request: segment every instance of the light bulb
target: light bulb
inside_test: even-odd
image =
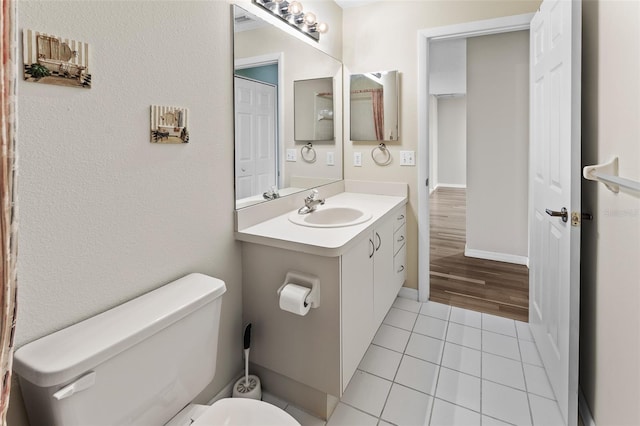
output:
[[[301,14],[303,10],[303,6],[300,2],[293,0],[289,5],[288,12],[293,15],[297,15]]]
[[[316,21],[316,15],[310,12],[306,12],[304,16],[304,22],[309,26],[313,25]]]
[[[327,32],[329,28],[327,24],[323,22],[319,23],[318,23],[316,27],[317,32],[323,34]]]

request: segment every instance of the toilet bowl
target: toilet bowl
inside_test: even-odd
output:
[[[252,425],[269,426],[300,426],[300,424],[290,415],[283,410],[271,404],[258,400],[239,398],[226,398],[218,401],[204,410],[200,416],[196,418],[192,426],[217,426],[221,425],[236,426],[248,426]]]

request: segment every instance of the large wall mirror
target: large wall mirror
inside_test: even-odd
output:
[[[399,110],[398,106],[399,86],[398,71],[384,71],[361,74],[355,74],[350,76],[350,137],[352,141],[395,141],[399,139]]]
[[[237,209],[337,181],[343,179],[342,140],[342,96],[333,96],[334,93],[342,93],[342,66],[341,62],[240,7],[234,5],[234,102],[235,124],[235,192]]]

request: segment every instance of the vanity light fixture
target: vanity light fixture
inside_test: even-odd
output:
[[[320,35],[328,32],[328,25],[323,22],[318,22],[315,14],[311,12],[304,12],[303,6],[300,1],[294,0],[290,1],[286,0],[253,0],[253,3],[259,6],[303,33],[319,42]]]

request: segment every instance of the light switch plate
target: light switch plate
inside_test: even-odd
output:
[[[362,165],[362,153],[360,152],[354,152],[353,155],[353,165],[357,167],[361,167]]]
[[[286,152],[286,161],[294,162],[297,161],[297,150],[295,149],[287,149]]]
[[[400,151],[400,165],[403,166],[415,166],[415,151]]]
[[[335,165],[334,156],[334,152],[332,151],[328,151],[326,154],[326,163],[328,166],[332,166]]]

